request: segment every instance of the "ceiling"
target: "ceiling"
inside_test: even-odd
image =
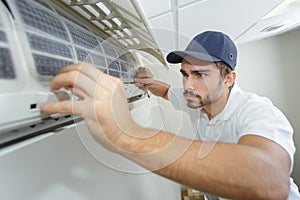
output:
[[[230,36],[238,45],[279,34],[298,26],[300,19],[300,0],[270,0],[266,1],[256,0],[179,0],[136,0],[147,19],[156,40],[163,52],[175,49],[183,49],[191,38],[202,31],[209,30],[216,30],[224,32]]]

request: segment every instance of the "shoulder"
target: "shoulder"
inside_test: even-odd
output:
[[[273,104],[269,99],[265,97],[261,97],[253,93],[244,93],[244,99],[243,104],[237,115],[237,129],[240,137],[244,135],[249,134],[259,135],[275,141],[278,143],[282,143],[285,141],[290,145],[282,145],[285,146],[290,146],[292,143],[293,128],[286,117],[280,109],[273,105]]]
[[[227,103],[226,107],[226,111],[229,115],[233,114],[238,120],[242,120],[244,117],[248,118],[252,116],[255,117],[260,117],[257,115],[264,114],[263,110],[269,110],[270,113],[274,110],[278,110],[277,109],[268,98],[259,96],[256,94],[252,92],[247,92],[243,91],[236,85],[235,85],[232,90]]]
[[[242,92],[243,96],[243,102],[239,112],[240,117],[245,117],[250,118],[252,117],[258,119],[264,119],[266,120],[270,118],[286,120],[285,116],[279,108],[274,105],[270,99],[266,97],[258,96],[257,94],[249,92]]]
[[[261,133],[262,134],[271,134],[282,132],[292,134],[293,130],[292,127],[286,117],[280,109],[273,105],[270,99],[263,97],[251,92],[245,92],[240,90],[236,91],[235,92],[234,98],[239,99],[235,109],[234,114],[234,118],[236,126],[236,130],[239,135],[255,133],[257,134]]]

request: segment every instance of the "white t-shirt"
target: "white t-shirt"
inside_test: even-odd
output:
[[[202,112],[201,109],[194,109],[190,108],[186,105],[186,101],[183,95],[183,87],[170,87],[168,93],[168,97],[175,109],[182,110],[188,113],[190,117],[194,131],[196,132],[200,140],[205,141],[216,142],[237,143],[242,136],[249,134],[261,136],[269,139],[275,142],[284,148],[289,154],[291,161],[291,171],[292,171],[294,160],[295,148],[293,140],[293,129],[286,118],[279,109],[274,106],[270,100],[264,97],[260,97],[253,93],[243,92],[236,84],[232,90],[225,108],[216,116],[213,119],[209,120],[205,112]],[[288,200],[300,200],[298,189],[291,177],[290,179],[290,190]]]

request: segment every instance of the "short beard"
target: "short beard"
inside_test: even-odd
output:
[[[188,90],[184,90],[183,94],[184,96],[187,95],[197,98],[198,100],[197,102],[189,99],[186,99],[188,107],[194,109],[201,108],[207,105],[211,104],[219,99],[221,94],[219,92],[219,95],[214,98],[213,96],[210,96],[210,94],[204,98],[203,99],[200,95],[196,94],[192,91]],[[219,81],[216,91],[220,92],[219,90],[221,89],[222,83],[223,82]]]
[[[201,108],[205,105],[204,104],[200,102],[199,104],[195,105],[194,102],[195,101],[187,100],[187,105],[188,107],[194,109]]]
[[[184,96],[187,95],[197,98],[199,103],[195,104],[195,101],[188,99],[186,99],[187,103],[187,106],[190,108],[194,109],[204,107],[202,106],[206,105],[205,101],[204,103],[201,96],[196,94],[192,91],[188,90],[184,90],[183,94]]]

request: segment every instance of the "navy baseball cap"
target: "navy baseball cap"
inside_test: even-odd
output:
[[[190,56],[197,59],[201,60],[214,62],[218,61],[222,61],[225,63],[233,70],[235,69],[237,60],[237,49],[234,43],[230,38],[230,37],[225,34],[221,32],[211,31],[206,31],[195,36],[188,45],[184,51],[174,51],[169,53],[166,58],[168,62],[174,64],[181,63],[185,56]]]

